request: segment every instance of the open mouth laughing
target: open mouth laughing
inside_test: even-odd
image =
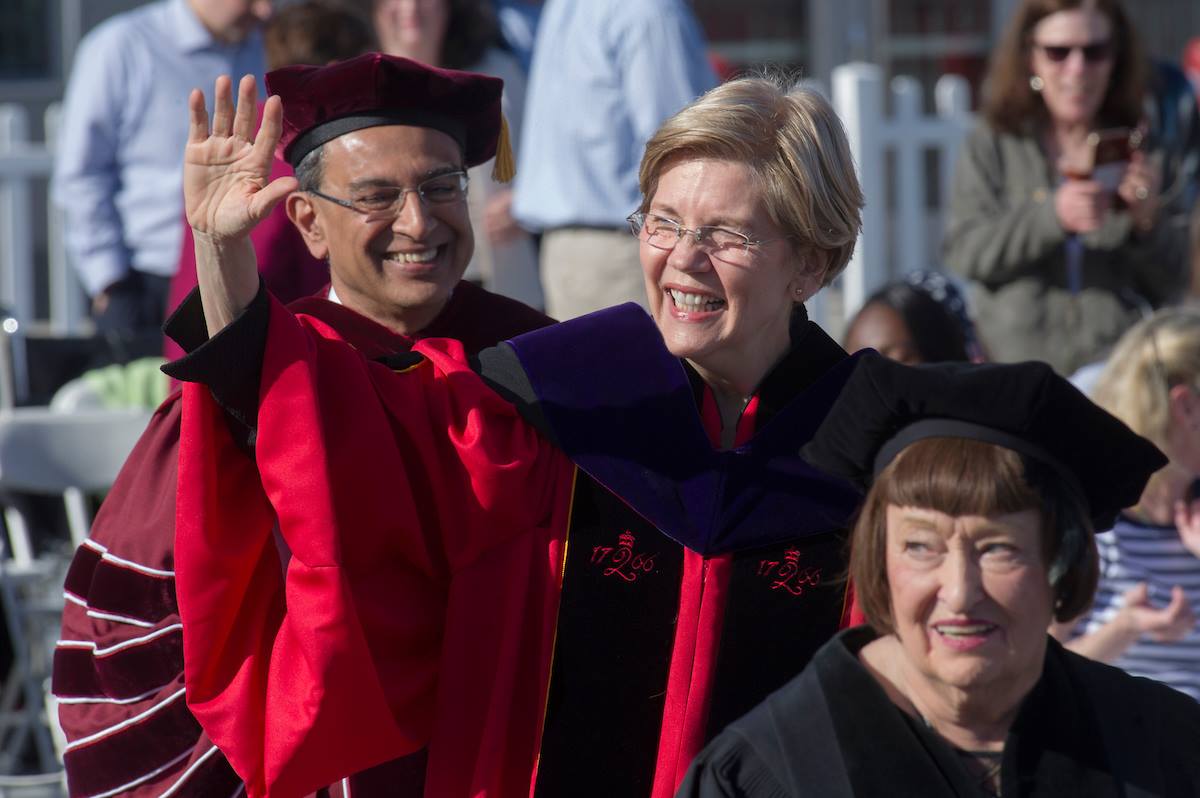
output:
[[[664,290],[675,308],[679,311],[687,313],[712,312],[725,309],[727,302],[707,294],[688,292],[675,288],[668,288]]]

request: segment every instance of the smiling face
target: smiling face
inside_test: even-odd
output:
[[[1044,561],[1040,512],[1033,509],[993,516],[953,516],[929,509],[889,505],[886,510],[886,567],[895,633],[906,655],[907,670],[916,688],[940,694],[975,694],[981,690],[1028,690],[1040,676],[1054,600]]]
[[[724,383],[744,394],[750,391],[789,347],[789,320],[796,301],[803,301],[820,287],[819,278],[808,271],[783,233],[769,218],[755,174],[746,164],[721,160],[687,159],[674,162],[663,169],[647,213],[676,221],[686,227],[717,226],[768,242],[752,247],[746,265],[732,265],[695,243],[694,236],[684,235],[670,251],[648,244],[645,233],[640,236],[640,251],[650,311],[672,355],[688,359],[710,383]]]
[[[1111,20],[1099,11],[1089,8],[1078,8],[1056,12],[1044,18],[1032,29],[1030,56],[1030,72],[1044,81],[1041,96],[1052,119],[1061,124],[1091,125],[1105,98],[1114,61]],[[1084,46],[1107,44],[1107,56],[1089,61],[1084,54]],[[1054,51],[1046,48],[1069,48],[1069,54],[1062,61],[1056,61],[1050,56]]]
[[[439,313],[464,272],[472,254],[474,241],[465,200],[448,204],[425,204],[414,191],[406,193],[403,206],[394,220],[370,221],[358,212],[308,194],[298,194],[301,211],[297,220],[314,256],[329,258],[332,284],[340,300],[349,307],[401,332],[415,332],[428,324]],[[373,186],[395,186],[413,188],[430,177],[464,168],[460,147],[449,135],[427,128],[392,125],[367,128],[346,134],[324,145],[324,167],[320,191],[345,200],[368,194]],[[311,208],[305,225],[304,202]]]

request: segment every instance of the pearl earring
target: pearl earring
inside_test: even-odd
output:
[[[1029,82],[1030,88],[1035,92],[1041,92],[1044,87],[1044,83],[1043,79],[1036,75],[1030,76]]]

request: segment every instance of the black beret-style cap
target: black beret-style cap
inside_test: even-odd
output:
[[[409,59],[376,53],[370,53],[327,66],[294,65],[275,70],[265,76],[268,93],[280,95],[283,105],[282,133],[277,154],[294,166],[311,150],[341,135],[368,127],[393,124],[427,127],[442,131],[456,140],[462,148],[467,167],[483,163],[496,155],[502,126],[501,99],[503,83],[500,79],[475,73],[431,67]]]
[[[1155,446],[1097,405],[1044,363],[994,364],[948,363],[906,367],[872,352],[863,353],[834,406],[802,453],[811,464],[865,488],[884,467],[907,446],[926,437],[953,437],[974,439],[1012,449],[1050,465],[1080,501],[1097,531],[1109,528],[1120,510],[1137,502],[1150,476],[1168,462]]]

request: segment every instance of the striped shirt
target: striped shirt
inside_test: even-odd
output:
[[[1159,608],[1170,602],[1172,589],[1176,584],[1183,588],[1194,612],[1200,615],[1200,560],[1184,546],[1175,527],[1148,525],[1121,515],[1113,530],[1097,535],[1101,569],[1101,576],[1094,605],[1084,622],[1083,633],[1091,633],[1113,619],[1122,606],[1124,592],[1142,582],[1147,582],[1150,603]],[[1200,628],[1195,628],[1184,639],[1166,644],[1142,637],[1114,663],[1131,674],[1156,679],[1200,700]]]

